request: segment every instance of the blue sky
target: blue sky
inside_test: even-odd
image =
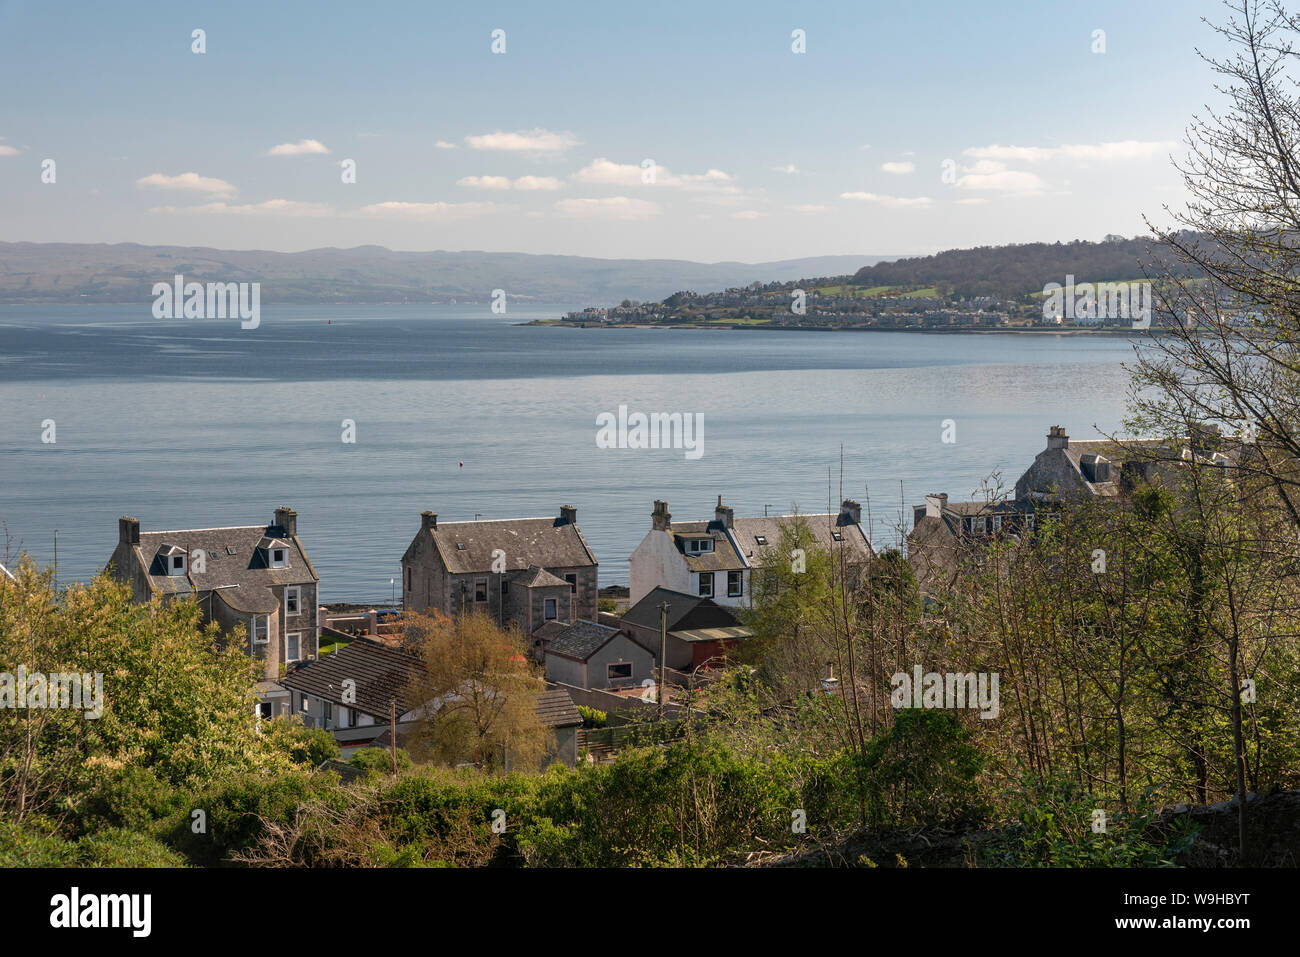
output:
[[[1206,0],[1091,2],[563,3],[72,3],[0,2],[0,240],[157,243],[286,250],[376,244],[398,249],[474,249],[620,257],[755,261],[830,254],[904,254],[983,244],[1132,235],[1183,197],[1172,163],[1190,116],[1211,100],[1213,76],[1194,49],[1216,49],[1216,38],[1199,17],[1221,18],[1220,4]],[[206,53],[191,52],[193,29],[205,30]],[[45,159],[55,160],[55,183],[40,181]],[[496,29],[505,30],[505,54],[490,50]],[[1105,30],[1105,53],[1092,53],[1094,30]],[[806,35],[806,54],[791,51],[796,28]],[[346,160],[355,161],[356,182],[341,181]],[[654,160],[654,183],[642,182],[646,160]]]

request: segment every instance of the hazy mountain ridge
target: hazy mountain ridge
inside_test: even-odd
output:
[[[720,289],[756,282],[845,273],[886,258],[881,256],[828,256],[750,264],[734,262],[700,263],[683,260],[598,259],[589,257],[470,251],[399,252],[372,245],[345,249],[330,247],[293,253],[258,250],[221,250],[210,247],[0,242],[0,303],[149,302],[153,285],[183,274],[188,282],[260,282],[262,302],[379,302],[489,301],[493,289],[504,289],[512,301],[546,303],[615,303],[625,298],[658,300],[682,288]]]

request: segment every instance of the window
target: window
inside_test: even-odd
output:
[[[350,728],[354,726],[355,718],[355,712],[348,708],[340,706],[339,726],[345,728]]]
[[[260,718],[271,719],[273,715],[274,704],[270,701],[258,702],[257,709],[257,713]]]
[[[987,520],[985,516],[981,516],[973,519],[973,531],[982,534],[986,532],[987,524]]]
[[[269,638],[269,620],[267,615],[253,615],[251,618],[251,628],[252,640],[254,644],[264,644],[268,642]]]
[[[327,700],[322,702],[323,717],[326,722],[330,721],[332,717],[333,703]]]
[[[709,538],[707,539],[688,539],[686,544],[688,553],[695,554],[713,552],[713,540]]]
[[[831,533],[832,539],[837,542],[841,542],[843,538],[841,532],[837,530],[832,530]]]
[[[740,597],[743,593],[743,571],[728,571],[728,589],[727,594],[731,597]]]
[[[474,601],[480,603],[488,601],[488,587],[487,579],[479,579],[475,581],[475,588]]]
[[[280,547],[269,549],[270,559],[270,566],[278,568],[287,566],[287,549]]]
[[[762,535],[756,535],[755,537],[756,543],[760,546],[766,546],[768,543],[766,537]]]
[[[1002,515],[995,515],[992,520],[993,524],[993,531],[996,532],[1000,531],[1002,527]]]
[[[170,561],[170,575],[181,575],[185,574],[186,562],[184,554],[176,554],[171,556]]]
[[[1034,522],[1035,516],[1031,513],[1026,516],[1025,520],[1027,528],[1031,533],[1034,529]]]
[[[557,600],[554,598],[546,598],[544,601],[544,618],[548,621],[557,619]]]
[[[285,610],[286,616],[296,616],[300,614],[300,590],[299,585],[285,588]]]
[[[306,694],[302,694],[300,701],[300,711],[305,714],[309,712],[310,708],[309,703],[309,699]]]
[[[565,581],[569,583],[570,587],[570,594],[576,594],[577,590],[577,577],[576,573],[566,573],[564,576]]]
[[[509,594],[509,580],[503,577],[501,580],[501,594],[505,596]]]
[[[713,572],[703,572],[699,574],[699,583],[698,594],[703,597],[712,597],[713,593]]]
[[[610,683],[621,681],[628,681],[632,680],[633,674],[633,666],[631,662],[607,663],[607,681]]]
[[[296,632],[286,634],[285,652],[286,658],[286,662],[292,663],[301,660],[301,634]]]

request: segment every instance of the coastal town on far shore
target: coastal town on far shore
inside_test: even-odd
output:
[[[1050,283],[1043,293],[1014,299],[991,295],[965,296],[942,292],[934,287],[918,288],[853,286],[838,280],[814,280],[804,288],[781,282],[762,283],[710,293],[679,292],[659,302],[641,302],[625,299],[617,306],[593,306],[565,314],[560,320],[538,320],[533,323],[582,327],[624,327],[847,330],[1052,332],[1081,331],[1096,333],[1126,332],[1150,326],[1150,284],[1140,280],[1079,284],[1077,299],[1072,276],[1064,287],[1055,283],[1055,299]],[[1136,304],[1142,294],[1146,294],[1145,324]]]

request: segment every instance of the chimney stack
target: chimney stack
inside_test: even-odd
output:
[[[374,636],[379,636],[379,625],[377,609],[372,608],[368,610],[367,619],[368,634]]]
[[[728,529],[733,528],[734,512],[732,508],[722,504],[722,496],[719,494],[717,505],[715,509],[715,521],[722,523]]]
[[[138,520],[132,517],[124,516],[119,519],[119,539],[120,543],[130,545],[138,545],[140,541],[140,524]]]
[[[436,530],[437,526],[437,513],[432,511],[424,511],[422,514],[422,530]]]
[[[655,500],[652,515],[652,529],[666,532],[671,529],[671,516],[668,510],[668,501]]]
[[[1056,425],[1049,428],[1047,449],[1069,449],[1069,438],[1065,427]]]
[[[288,507],[283,506],[275,510],[275,524],[282,528],[286,536],[291,537],[296,536],[296,521],[297,515],[296,511]]]
[[[948,504],[948,497],[947,493],[933,493],[925,495],[925,517],[941,517]]]
[[[842,502],[841,509],[841,515],[848,523],[861,525],[861,504],[855,500],[847,499]]]
[[[561,524],[576,525],[576,507],[569,505],[563,505],[560,510]]]

